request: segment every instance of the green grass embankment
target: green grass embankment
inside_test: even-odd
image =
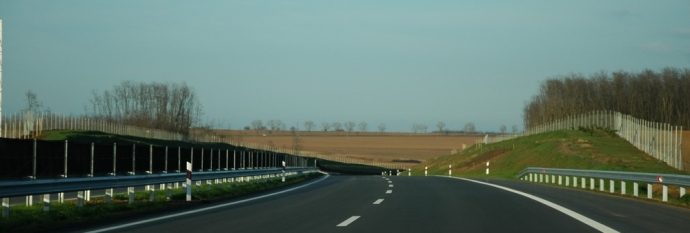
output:
[[[448,175],[448,165],[452,165],[452,176],[501,178],[514,179],[517,174],[528,167],[536,167],[603,170],[614,171],[646,172],[676,174],[687,174],[687,172],[677,170],[637,149],[628,142],[618,137],[613,133],[601,130],[562,130],[553,132],[521,137],[515,139],[481,146],[475,145],[459,153],[429,160],[413,168],[413,175],[423,175],[424,167],[428,166],[429,175]],[[490,175],[485,175],[486,161],[490,162]]]

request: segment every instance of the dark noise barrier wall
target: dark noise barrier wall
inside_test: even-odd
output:
[[[167,146],[167,165],[166,161],[166,147],[122,141],[102,141],[95,143],[77,143],[61,141],[48,141],[28,139],[14,139],[0,138],[0,180],[19,180],[37,178],[59,178],[65,176],[65,146],[67,146],[67,177],[82,177],[91,176],[93,167],[93,176],[121,175],[172,172],[185,171],[186,161],[192,161],[194,171],[207,170],[239,169],[254,167],[281,167],[281,161],[290,161],[291,155],[241,147],[220,143],[200,144],[199,148]],[[92,147],[93,149],[93,166],[91,165]]]

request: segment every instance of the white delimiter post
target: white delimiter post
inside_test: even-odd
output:
[[[486,175],[490,174],[489,173],[489,166],[490,162],[487,162],[486,165]]]
[[[192,164],[189,162],[187,162],[187,170],[186,189],[186,201],[191,201],[191,197],[192,177]]]
[[[427,168],[429,167],[425,167],[425,174],[424,172],[425,176],[427,176]]]

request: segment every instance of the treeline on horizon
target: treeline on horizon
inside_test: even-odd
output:
[[[523,116],[526,129],[566,117],[598,110],[608,110],[615,111],[648,121],[666,123],[686,129],[690,128],[690,69],[665,68],[658,72],[647,69],[637,73],[633,72],[619,71],[611,73],[605,72],[598,72],[586,77],[581,74],[573,74],[549,78],[541,83],[539,91],[525,106]]]

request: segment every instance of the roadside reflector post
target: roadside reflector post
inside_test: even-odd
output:
[[[425,174],[424,172],[425,176],[427,176],[427,171],[428,167],[425,166]]]
[[[489,175],[489,166],[490,162],[487,162],[486,165],[486,175]]]
[[[411,168],[408,168],[408,176],[411,176]],[[683,189],[683,191],[684,191],[684,190]],[[681,196],[682,196],[682,195],[681,194]]]
[[[285,176],[286,176],[285,172],[286,166],[286,162],[284,161],[282,161],[282,168],[283,166],[282,173],[282,182],[285,182]]]
[[[186,166],[187,168],[186,187],[186,201],[191,201],[191,194],[192,188],[191,190],[192,184],[192,164],[188,161]]]
[[[452,174],[452,165],[449,165],[449,176],[453,175]]]

